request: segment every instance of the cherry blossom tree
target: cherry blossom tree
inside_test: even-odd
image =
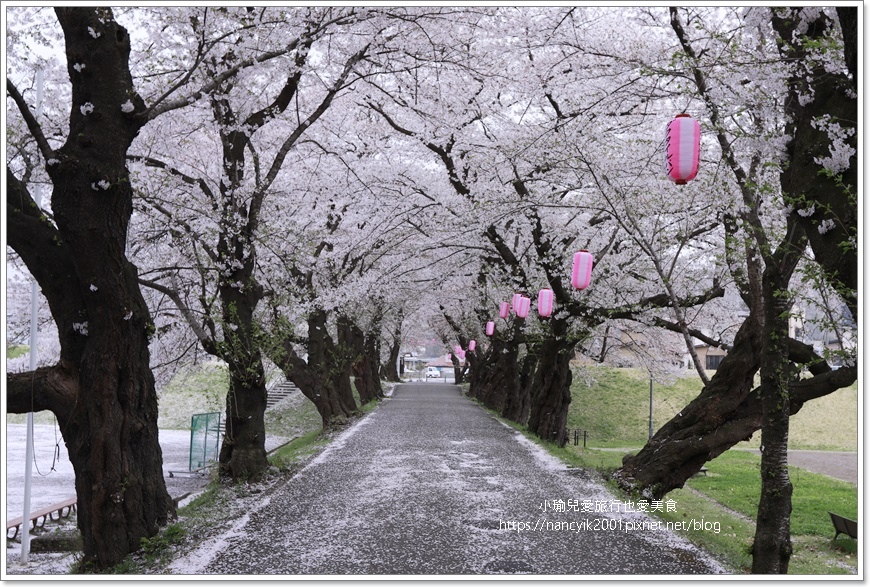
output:
[[[632,488],[646,488],[659,495],[681,484],[705,462],[762,428],[762,487],[753,560],[753,571],[786,573],[791,550],[789,524],[791,487],[787,469],[788,418],[806,402],[854,382],[857,372],[854,364],[836,371],[807,345],[789,338],[788,318],[792,304],[791,278],[809,241],[826,279],[833,282],[855,317],[857,308],[851,303],[857,284],[850,276],[857,260],[852,253],[856,226],[854,202],[854,143],[850,143],[856,114],[854,86],[847,67],[843,67],[843,41],[831,15],[813,10],[788,14],[775,10],[748,11],[736,29],[756,41],[736,40],[731,51],[747,50],[739,72],[732,72],[733,62],[724,63],[712,57],[724,49],[712,41],[726,37],[710,35],[700,51],[685,29],[681,12],[671,9],[671,23],[685,56],[688,73],[710,116],[724,162],[732,173],[744,205],[723,217],[729,265],[750,312],[718,370],[699,397],[660,430],[640,454],[628,460],[615,477]],[[694,26],[711,26],[715,18],[688,10]],[[808,150],[795,147],[810,137],[816,147],[807,161]],[[806,365],[814,377],[799,380],[796,365]],[[751,377],[760,371],[761,384],[756,394]],[[807,171],[800,185],[795,184],[795,170]],[[824,126],[835,111],[838,123],[832,128]],[[828,239],[819,237],[835,227],[838,231]],[[779,105],[784,97],[790,106],[784,113]],[[846,255],[827,256],[836,247]],[[818,100],[807,92],[819,88]],[[810,49],[821,41],[824,51]],[[769,138],[783,136],[778,143]],[[816,205],[823,213],[815,216]]]

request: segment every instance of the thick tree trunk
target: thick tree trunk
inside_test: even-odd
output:
[[[231,287],[222,287],[220,292],[224,308],[224,320],[226,325],[223,357],[229,368],[229,387],[226,399],[226,429],[219,457],[220,471],[236,480],[256,479],[268,468],[265,446],[265,415],[267,396],[265,372],[258,342],[255,335],[254,310],[259,297],[252,286],[247,288],[248,294]]]
[[[568,407],[571,401],[571,391],[572,373],[570,367],[570,362],[574,355],[574,344],[561,341],[555,338],[546,338],[540,345],[536,345],[537,367],[534,373],[529,393],[531,404],[528,424],[529,430],[544,440],[556,443],[560,447],[565,445],[568,439],[567,426]]]
[[[354,354],[356,359],[352,366],[352,370],[354,378],[354,384],[356,388],[362,405],[384,398],[384,395],[379,375],[380,355],[380,333],[376,330],[370,330],[365,334],[354,325],[355,332],[354,339],[355,344],[361,343]]]
[[[750,395],[755,374],[758,370],[761,345],[761,326],[751,313],[736,335],[734,345],[700,395],[658,430],[639,453],[625,460],[622,467],[613,476],[626,490],[647,490],[659,499],[671,490],[680,487],[706,463],[740,441],[749,439],[761,424],[760,404]]]
[[[19,253],[42,287],[58,327],[62,359],[56,367],[8,377],[8,411],[21,414],[38,405],[55,412],[74,468],[78,510],[77,523],[84,539],[84,566],[110,567],[140,547],[140,539],[153,536],[175,511],[164,482],[157,428],[157,398],[149,361],[148,338],[154,327],[138,286],[136,269],[125,257],[127,230],[132,210],[132,191],[125,162],[126,152],[141,125],[133,113],[124,113],[119,106],[129,100],[138,111],[145,106],[134,90],[128,67],[130,45],[127,31],[115,22],[110,9],[59,8],[55,11],[64,33],[72,94],[69,139],[53,156],[59,163],[46,166],[53,183],[52,208],[57,228],[39,214],[24,185],[16,180],[8,186],[16,193],[9,205],[9,244]],[[84,62],[88,67],[79,72],[73,65]]]
[[[516,341],[516,336],[520,330],[520,326],[516,323],[511,336],[503,336],[500,332],[493,336],[490,349],[478,368],[480,373],[473,377],[474,385],[470,390],[475,398],[488,408],[503,414],[508,397],[520,397],[518,363],[519,345]]]
[[[857,291],[858,287],[857,237],[858,233],[858,159],[857,42],[857,7],[837,8],[844,39],[844,56],[847,66],[855,77],[851,80],[842,72],[827,72],[825,61],[808,61],[808,55],[833,24],[822,11],[810,23],[804,23],[805,28],[793,43],[794,33],[802,24],[799,18],[783,18],[775,11],[772,20],[773,27],[787,43],[778,43],[783,60],[803,63],[790,78],[789,98],[784,103],[789,120],[787,134],[792,137],[786,146],[789,164],[783,167],[780,177],[785,199],[793,208],[790,220],[802,226],[813,250],[815,260],[821,265],[827,282],[842,296],[856,323],[858,319]],[[855,150],[849,159],[849,166],[838,174],[826,173],[817,161],[831,157],[831,140],[823,126],[817,123],[821,119],[830,119],[842,127],[842,141]],[[831,223],[827,229],[819,229],[823,221]],[[807,63],[813,63],[813,71],[806,72]],[[813,100],[800,99],[812,94]]]
[[[284,374],[288,381],[292,381],[315,406],[322,419],[322,426],[326,429],[346,424],[351,417],[359,413],[350,386],[350,363],[344,360],[327,330],[327,313],[322,310],[313,310],[308,318],[307,362],[297,355],[293,348],[291,338],[283,332],[279,323],[275,335],[282,342],[271,350],[271,358]]]

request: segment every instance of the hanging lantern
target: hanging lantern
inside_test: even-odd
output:
[[[487,321],[486,326],[485,332],[487,336],[492,336],[494,333],[495,324],[491,321]]]
[[[680,114],[667,125],[665,142],[666,154],[665,165],[667,176],[678,185],[683,185],[696,176],[699,164],[700,144],[700,126],[698,122],[686,114]]]
[[[574,255],[572,271],[572,287],[582,290],[589,286],[591,279],[591,274],[594,261],[592,254],[585,250],[581,250]]]
[[[460,349],[460,351],[458,355],[459,359],[463,361],[466,359],[466,354],[464,350]]]
[[[538,302],[538,312],[541,317],[547,317],[552,314],[553,306],[554,292],[550,289],[543,289],[539,291]]]
[[[521,303],[522,295],[518,293],[515,293],[512,300],[512,309],[515,313],[518,312]]]
[[[507,302],[501,302],[499,308],[499,318],[507,318],[509,314],[510,310],[510,304]]]
[[[468,351],[475,351],[476,347],[476,341],[474,340],[470,340],[468,346]]]
[[[521,295],[516,309],[517,316],[520,318],[527,318],[530,307],[530,298]]]

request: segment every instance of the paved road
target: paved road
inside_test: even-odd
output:
[[[260,502],[259,509],[248,514],[212,544],[204,545],[173,565],[176,571],[207,574],[352,575],[476,575],[518,573],[537,575],[612,574],[708,574],[725,572],[715,561],[666,529],[654,528],[655,520],[639,513],[597,513],[542,511],[540,504],[572,500],[581,510],[583,500],[612,509],[622,502],[585,474],[572,473],[519,434],[492,418],[452,385],[425,383],[401,385],[377,410],[335,440],[333,444],[301,472]],[[539,530],[517,531],[521,522]]]
[[[858,452],[838,452],[830,451],[788,450],[788,463],[797,467],[823,474],[858,485]]]

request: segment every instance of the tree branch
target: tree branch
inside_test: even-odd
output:
[[[7,92],[16,104],[31,134],[35,140],[44,159],[47,161],[55,157],[55,152],[50,146],[42,131],[41,127],[22,96],[12,81],[7,76]]]

